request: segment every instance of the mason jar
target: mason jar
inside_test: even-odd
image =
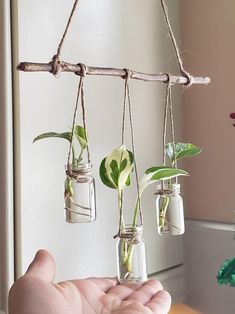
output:
[[[184,213],[183,204],[183,200],[180,191],[180,184],[170,184],[166,187],[162,187],[162,185],[158,185],[156,195],[157,195],[156,202],[157,224],[158,233],[161,235],[180,235],[185,232]]]
[[[146,256],[145,255],[145,244],[143,240],[143,226],[134,227],[130,225],[128,225],[120,229],[119,238],[117,244],[117,267],[118,279],[120,283],[130,283],[145,282],[147,279]]]
[[[96,219],[96,204],[95,185],[95,181],[92,172],[92,165],[89,163],[84,163],[76,166],[72,165],[66,168],[66,172],[67,176],[65,182],[65,193],[64,197],[65,209],[66,221],[70,223],[74,223],[91,222]]]

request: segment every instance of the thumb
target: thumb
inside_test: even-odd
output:
[[[55,261],[51,254],[45,250],[39,250],[36,254],[32,262],[28,268],[27,272],[26,270],[26,275],[37,277],[49,282],[52,282],[54,278],[56,268]]]

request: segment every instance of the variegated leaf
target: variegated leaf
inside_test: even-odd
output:
[[[189,157],[199,154],[202,150],[202,149],[190,143],[175,143],[175,149],[173,143],[168,143],[166,146],[166,151],[171,161],[174,162],[174,161],[182,158]]]
[[[160,166],[158,167],[153,167],[146,170],[145,174],[140,181],[140,193],[142,194],[146,187],[153,183],[157,181],[166,180],[168,180],[174,178],[178,176],[187,176],[189,175],[185,170],[168,167]]]
[[[128,185],[130,184],[130,175],[133,169],[134,165],[134,161],[132,153],[126,149],[124,144],[116,149],[108,156],[102,161],[100,168],[100,174],[102,182],[106,185],[110,187],[122,190]]]

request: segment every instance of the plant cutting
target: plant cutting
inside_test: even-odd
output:
[[[158,232],[162,235],[165,234],[179,235],[184,233],[184,219],[183,202],[182,197],[180,191],[180,185],[176,176],[174,180],[170,179],[164,179],[161,184],[157,186],[157,191],[156,193],[157,197],[156,201],[157,221]],[[194,145],[190,143],[168,143],[165,147],[165,154],[168,156],[172,169],[177,169],[177,164],[178,160],[184,158],[193,156],[199,154],[202,150]],[[146,173],[148,173],[156,169],[156,166],[147,170]]]
[[[71,163],[70,160],[70,155],[69,153],[66,169],[66,176],[64,188],[64,195],[66,214],[66,222],[87,222],[95,220],[95,188],[94,179],[92,175],[92,167],[89,161],[84,163],[84,151],[87,149],[88,145],[87,135],[85,130],[86,129],[79,125],[74,125],[74,131],[60,133],[50,132],[41,134],[34,139],[33,142],[48,138],[60,138],[69,141],[71,148]]]
[[[155,182],[174,178],[178,176],[189,175],[186,171],[170,167],[153,167],[147,170],[145,174],[140,181],[137,195],[133,209],[132,225],[126,224],[123,206],[123,197],[124,189],[131,184],[131,173],[133,172],[135,165],[134,157],[132,152],[126,149],[125,145],[122,145],[117,148],[109,155],[103,159],[100,165],[100,177],[104,185],[110,188],[117,190],[119,217],[119,228],[117,236],[120,238],[118,245],[118,278],[120,282],[135,282],[147,280],[147,275],[145,261],[141,260],[140,254],[142,254],[142,259],[145,259],[145,253],[142,238],[142,228],[138,224],[138,216],[141,210],[141,197],[146,188]],[[140,253],[136,253],[137,249]]]

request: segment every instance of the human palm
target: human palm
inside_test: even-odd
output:
[[[52,283],[55,272],[55,263],[53,258],[48,252],[41,250],[36,255],[26,274],[22,278],[18,279],[11,289],[9,296],[9,314],[91,314],[164,314],[168,313],[170,305],[170,297],[168,293],[162,290],[161,284],[157,281],[152,279],[143,284],[119,285],[116,279],[108,278],[91,278],[66,281],[56,284]]]

